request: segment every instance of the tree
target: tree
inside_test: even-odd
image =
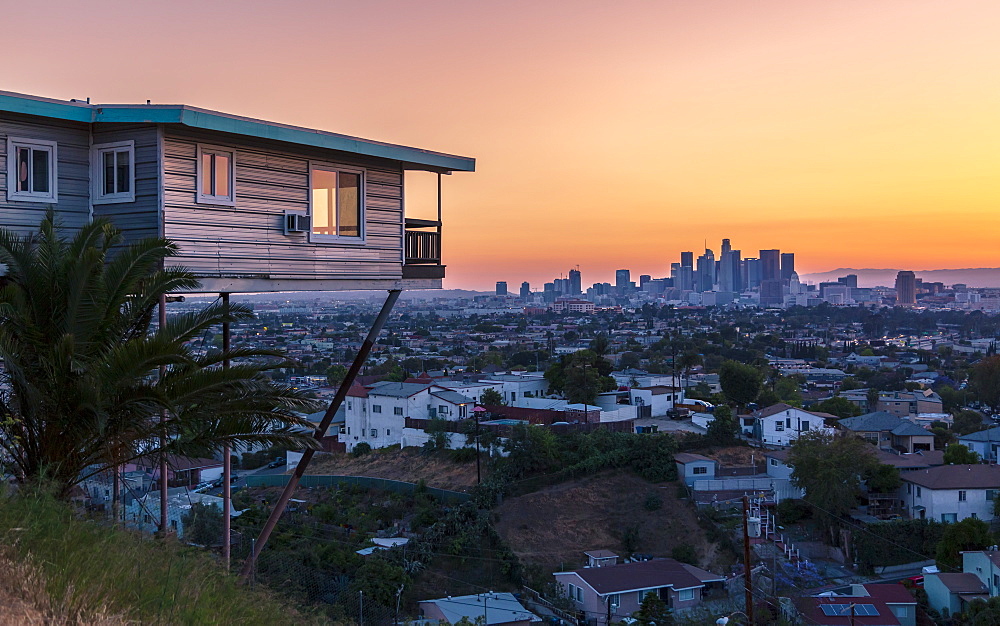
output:
[[[782,376],[775,382],[774,391],[781,401],[790,405],[800,407],[802,404],[802,396],[800,390],[801,376],[795,375],[791,376]]]
[[[835,519],[845,516],[857,504],[862,477],[875,469],[878,463],[871,445],[859,438],[847,436],[834,437],[823,431],[814,430],[802,434],[792,445],[789,452],[788,463],[792,468],[791,478],[793,483],[804,490],[807,501],[817,508],[818,516],[831,529]]]
[[[818,412],[822,412],[834,415],[839,418],[852,417],[857,416],[862,414],[862,410],[857,405],[843,397],[836,396],[810,406],[810,410]]]
[[[630,351],[622,354],[619,361],[619,368],[623,370],[631,368],[639,368],[641,361],[641,357],[639,353]]]
[[[589,346],[590,350],[596,354],[603,357],[607,354],[610,343],[608,337],[605,333],[598,333],[590,343]]]
[[[551,389],[563,393],[571,403],[594,403],[598,393],[615,389],[614,379],[609,376],[612,370],[610,362],[589,350],[582,350],[564,356],[546,370],[545,377]]]
[[[171,316],[162,328],[151,329],[160,294],[194,290],[199,284],[192,274],[182,269],[161,269],[164,260],[177,254],[178,247],[165,239],[149,238],[124,246],[119,232],[105,220],[96,220],[80,229],[70,241],[62,238],[51,211],[35,235],[22,236],[0,229],[0,262],[6,266],[5,284],[0,290],[0,356],[6,367],[0,378],[0,445],[19,480],[30,483],[44,477],[64,497],[77,482],[143,457],[152,461],[166,454],[206,457],[220,451],[226,443],[239,450],[253,444],[282,445],[293,448],[314,447],[318,444],[309,434],[310,423],[297,415],[320,408],[301,391],[271,382],[265,371],[290,365],[277,352],[245,348],[196,354],[192,345],[206,330],[224,323],[252,320],[252,310],[242,305],[217,302],[195,312]],[[236,361],[227,370],[220,367],[226,357]]]
[[[879,389],[873,384],[868,388],[866,396],[868,412],[874,412],[878,410],[879,397]]]
[[[642,626],[668,626],[674,622],[666,603],[662,600],[656,592],[647,592],[644,596],[641,604],[639,610],[633,613],[631,617]]]
[[[505,405],[502,395],[498,391],[493,388],[489,388],[482,393],[480,397],[480,404],[486,406],[498,406]]]
[[[899,470],[895,467],[887,464],[877,463],[879,464],[867,468],[863,478],[870,492],[884,494],[892,493],[898,490],[902,483]]]
[[[731,360],[723,361],[719,373],[720,383],[725,394],[729,400],[738,404],[741,409],[747,404],[754,401],[758,396],[762,388],[764,377],[762,373],[755,367]]]
[[[982,416],[977,412],[972,410],[962,410],[955,414],[952,427],[952,431],[956,434],[963,435],[983,430],[985,427],[982,420]]]
[[[980,462],[980,457],[977,452],[972,451],[965,445],[958,443],[952,443],[946,447],[943,458],[945,464],[957,464],[961,465],[972,464],[976,464]]]
[[[196,502],[191,505],[191,509],[180,517],[183,525],[183,538],[188,542],[204,546],[218,545],[223,531],[223,523],[222,510],[217,506]]]
[[[724,405],[719,405],[714,410],[714,419],[708,424],[707,431],[707,437],[710,443],[717,445],[730,445],[738,441],[740,429],[738,421],[733,417],[731,407]]]
[[[943,571],[951,571],[960,570],[962,565],[961,552],[980,550],[994,544],[995,541],[987,523],[979,519],[973,518],[967,518],[959,522],[946,525],[941,540],[938,544],[936,554],[937,566]]]
[[[970,381],[977,393],[980,401],[985,403],[995,410],[1000,410],[1000,356],[996,355],[983,358],[974,366],[970,374]]]
[[[338,364],[334,364],[327,369],[326,374],[328,384],[332,387],[339,387],[347,375],[348,371],[347,367]]]

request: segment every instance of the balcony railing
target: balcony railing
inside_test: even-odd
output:
[[[444,267],[441,263],[441,221],[407,218],[405,222],[404,257],[403,278],[439,279],[444,277]]]
[[[409,265],[420,264],[441,264],[441,246],[440,221],[410,219],[405,219],[405,264]],[[436,230],[426,230],[432,228]]]

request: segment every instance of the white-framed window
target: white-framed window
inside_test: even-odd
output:
[[[134,183],[134,140],[113,143],[99,144],[93,146],[91,159],[92,169],[92,197],[94,203],[111,203],[134,202],[135,198]]]
[[[439,405],[439,413],[444,414],[448,414],[450,413],[449,408],[447,405]]]
[[[377,437],[377,429],[373,429],[375,428],[371,429],[370,430],[370,436],[373,438]]]
[[[678,591],[678,601],[689,601],[694,599],[694,595],[695,591],[692,589],[686,589]]]
[[[310,241],[348,241],[361,242],[364,237],[364,170],[323,164],[313,164],[310,169],[310,218],[311,224]]]
[[[394,415],[401,416],[403,415],[403,408],[401,407],[394,407]]]
[[[577,587],[576,590],[576,597],[578,602],[583,602],[583,594],[582,587]]]
[[[199,144],[197,150],[197,203],[233,206],[235,202],[234,185],[234,154],[232,150],[223,148]]]
[[[958,499],[961,503],[962,502],[967,500],[967,492],[963,490],[958,491]]]
[[[810,422],[807,420],[805,420],[801,422],[801,430],[806,431],[808,431],[810,427]]]
[[[692,468],[692,474],[707,474],[707,467],[701,466],[696,466]]]
[[[382,409],[381,405],[375,404],[376,405],[372,405],[372,412],[375,413],[381,413]]]
[[[619,607],[621,602],[620,594],[610,594],[609,599],[610,606],[614,609]]]
[[[7,142],[7,201],[58,202],[57,183],[57,142],[24,138],[8,137]]]
[[[782,421],[776,421],[775,424],[775,430],[776,432],[780,432],[784,431],[785,425]]]
[[[771,458],[769,460],[769,464],[772,466],[778,466],[778,462],[777,459]]]

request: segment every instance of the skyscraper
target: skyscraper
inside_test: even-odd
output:
[[[645,292],[647,284],[652,280],[651,275],[646,274],[642,274],[639,278],[639,289]]]
[[[897,304],[902,305],[912,305],[916,304],[916,278],[914,272],[910,271],[900,271],[897,275],[895,285],[897,296]]]
[[[795,273],[794,260],[794,253],[780,253],[780,277],[783,283],[787,285],[793,273]]]
[[[780,251],[775,248],[770,250],[760,250],[761,276],[761,281],[772,280],[781,280],[780,261]]]
[[[529,299],[531,294],[530,290],[530,286],[529,282],[525,281],[526,282],[522,282],[520,289],[520,297],[523,299]]]
[[[761,264],[759,259],[755,258],[746,258],[742,264],[743,284],[746,289],[753,289],[759,287],[761,282]]]
[[[615,285],[620,294],[625,292],[630,282],[630,271],[627,269],[620,269],[615,272],[616,280]]]
[[[571,295],[578,295],[582,294],[582,279],[580,270],[576,269],[571,269],[569,272],[569,283],[570,287],[569,291]]]
[[[728,244],[729,240],[723,240],[723,250],[720,258],[718,280],[719,286],[719,290],[725,292],[740,292],[742,289],[742,279],[740,258],[741,254],[741,250],[732,250]]]
[[[680,265],[683,267],[687,267],[694,268],[694,261],[693,252],[689,251],[681,252],[681,260]]]
[[[700,292],[713,291],[716,280],[716,264],[714,254],[711,249],[706,249],[704,254],[697,259],[697,266],[695,274],[695,281],[694,290]]]
[[[855,274],[850,274],[843,277],[839,277],[836,281],[848,286],[849,288],[854,289],[858,289],[858,276]]]
[[[496,281],[496,296],[505,296],[508,294],[507,283],[504,281]]]

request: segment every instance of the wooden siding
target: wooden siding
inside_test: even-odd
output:
[[[0,226],[22,234],[34,232],[50,207],[55,207],[61,224],[66,230],[75,230],[86,224],[90,218],[90,169],[89,165],[90,135],[89,124],[36,118],[3,112],[0,116]],[[7,201],[7,140],[8,136],[57,142],[57,181],[58,204],[42,202]]]
[[[261,140],[233,139],[229,135],[167,128],[163,136],[163,213],[164,235],[178,243],[182,253],[170,263],[187,267],[203,277],[248,277],[311,280],[401,279],[402,269],[403,231],[402,170],[399,164],[371,159],[348,159],[338,154]],[[284,235],[284,211],[309,212],[309,169],[311,161],[366,168],[365,244],[310,242],[306,234]],[[234,151],[235,207],[196,203],[196,159],[198,143],[223,147]]]
[[[94,204],[93,211],[95,217],[105,217],[111,220],[123,233],[128,241],[160,235],[159,200],[160,172],[158,152],[159,148],[159,130],[155,125],[144,126],[113,124],[94,124],[92,136],[94,145],[122,141],[135,141],[135,202],[101,204]]]

